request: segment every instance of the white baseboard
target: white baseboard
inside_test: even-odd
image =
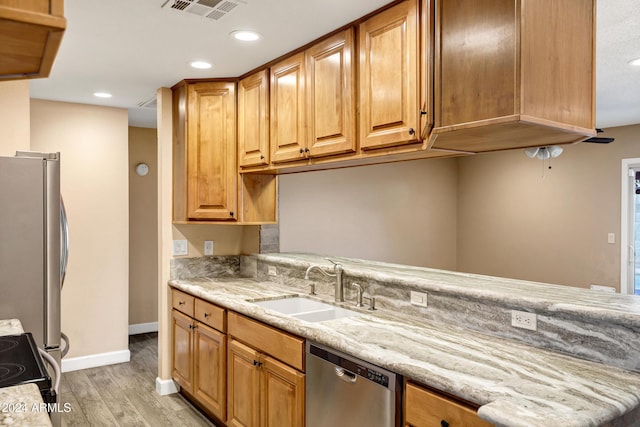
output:
[[[142,333],[157,332],[158,330],[158,322],[151,322],[149,323],[133,324],[128,326],[129,335],[144,334]]]
[[[156,379],[156,392],[162,396],[179,392],[179,385],[171,379],[163,380],[158,377]]]
[[[123,350],[118,351],[71,358],[66,358],[62,360],[61,366],[62,372],[68,372],[85,369],[96,367],[129,362],[130,360],[130,350]]]

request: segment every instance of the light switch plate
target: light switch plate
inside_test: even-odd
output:
[[[205,240],[204,243],[204,255],[206,256],[215,254],[214,253],[214,242],[211,240]]]
[[[427,293],[419,292],[415,291],[411,291],[410,301],[412,305],[415,305],[423,307],[427,307]]]
[[[173,240],[173,255],[175,256],[188,255],[188,241],[186,240]]]

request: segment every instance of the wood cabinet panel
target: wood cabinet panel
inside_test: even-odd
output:
[[[195,299],[194,308],[194,313],[193,317],[200,322],[205,324],[221,332],[226,332],[226,322],[225,309],[224,309],[206,301],[199,299]]]
[[[305,158],[306,139],[305,116],[305,92],[304,53],[299,53],[288,58],[275,65],[271,69],[270,108],[270,127],[271,161],[278,162]]]
[[[259,425],[259,412],[260,384],[259,373],[254,362],[258,359],[258,352],[251,348],[235,340],[230,340],[228,347],[228,382],[227,386],[228,396],[228,414],[227,425],[237,427],[250,427]]]
[[[299,370],[304,372],[304,339],[300,338],[254,320],[248,318],[233,312],[228,312],[228,334],[248,344],[257,349],[266,353]]]
[[[237,209],[236,133],[235,119],[236,115],[235,82],[208,82],[191,84],[187,88],[187,216],[193,219],[234,219]]]
[[[238,87],[238,138],[239,166],[250,166],[265,165],[269,163],[269,89],[268,70],[264,69],[240,81]]]
[[[304,425],[305,392],[305,375],[290,367],[266,355],[262,360],[262,367],[263,372],[261,388],[263,401],[261,406],[264,412],[262,425],[266,427],[296,427]]]
[[[225,335],[198,322],[194,336],[194,370],[193,393],[196,399],[220,420],[226,420],[226,339]]]
[[[188,392],[192,392],[193,388],[193,364],[192,359],[193,337],[193,320],[177,310],[172,310],[172,332],[173,336],[172,359],[172,376],[178,383],[183,388]]]
[[[172,308],[177,310],[185,314],[190,317],[193,317],[194,313],[194,303],[195,299],[193,296],[172,288]]]
[[[488,427],[493,425],[479,418],[475,410],[436,393],[411,383],[407,383],[405,389],[405,425],[413,427],[427,427],[445,425],[453,427],[463,426]]]
[[[307,111],[308,139],[309,154],[314,157],[326,155],[352,152],[356,151],[355,108],[355,68],[352,64],[352,58],[355,53],[354,34],[354,29],[350,28],[318,43],[305,52],[306,62]]]
[[[420,109],[419,102],[418,6],[416,0],[408,0],[372,17],[359,25],[359,62],[360,66],[359,91],[360,144],[363,149],[386,147],[417,141]]]

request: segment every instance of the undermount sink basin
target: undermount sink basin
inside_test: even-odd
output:
[[[286,297],[282,298],[259,301],[253,301],[253,303],[266,309],[274,311],[302,320],[310,322],[319,322],[354,316],[359,314],[358,312],[338,307],[318,301],[302,297]]]

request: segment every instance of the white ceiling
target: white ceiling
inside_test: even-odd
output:
[[[157,87],[169,87],[184,78],[236,77],[378,8],[392,0],[236,0],[240,5],[218,21],[161,7],[167,0],[65,0],[65,10],[68,26],[50,77],[31,81],[31,96],[35,98],[128,108],[130,126],[156,127],[156,113],[154,108],[138,108],[138,104],[154,97]],[[640,123],[640,67],[631,67],[626,62],[640,56],[640,0],[598,0],[596,125],[602,128]],[[232,40],[228,34],[235,29],[252,29],[262,34],[264,38],[253,44]],[[189,67],[188,63],[196,58],[214,63],[213,69],[198,71]],[[107,100],[95,98],[92,94],[97,91],[109,91],[114,97]]]

